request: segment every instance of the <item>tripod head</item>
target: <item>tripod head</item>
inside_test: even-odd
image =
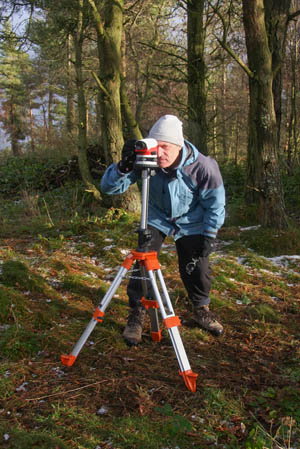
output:
[[[138,230],[139,237],[138,246],[138,250],[141,251],[147,252],[149,243],[151,239],[151,233],[148,229],[147,223],[148,217],[149,180],[155,173],[157,168],[159,168],[157,159],[158,145],[157,140],[150,138],[146,138],[136,142],[135,147],[136,159],[134,167],[135,170],[141,170],[142,190],[142,202],[140,226]]]
[[[157,158],[158,144],[156,140],[151,138],[146,138],[136,142],[135,147],[136,159],[134,168],[142,170],[148,168],[152,169],[154,168],[158,168]]]

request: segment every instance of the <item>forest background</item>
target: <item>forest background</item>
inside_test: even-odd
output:
[[[10,143],[10,150],[2,152],[2,157],[9,154],[15,157],[33,155],[48,158],[58,154],[64,157],[77,155],[82,179],[89,190],[100,200],[101,196],[94,175],[89,166],[88,148],[93,147],[93,160],[102,168],[119,159],[122,146],[127,138],[144,136],[157,118],[164,113],[177,114],[184,122],[185,135],[204,153],[215,157],[220,164],[240,167],[245,175],[244,191],[247,204],[253,204],[257,223],[284,230],[288,225],[282,181],[287,174],[290,181],[299,171],[299,129],[297,122],[299,107],[299,4],[296,0],[239,2],[225,1],[192,1],[184,2],[160,1],[153,5],[148,1],[104,2],[91,0],[73,1],[22,1],[1,2],[1,123]],[[132,191],[115,200],[115,204],[136,211],[139,204],[137,192]],[[22,24],[14,28],[16,13],[28,15]]]
[[[0,152],[0,282],[0,375],[0,440],[6,447],[77,448],[122,448],[204,447],[263,449],[298,448],[300,430],[299,363],[299,253],[300,249],[299,72],[299,0],[181,0],[137,1],[71,0],[0,0],[0,122],[7,139]],[[161,114],[177,114],[184,123],[185,136],[204,153],[216,158],[221,168],[227,193],[227,220],[219,235],[219,248],[213,258],[214,275],[213,299],[226,325],[226,337],[218,341],[191,326],[186,309],[185,294],[179,279],[174,248],[163,251],[160,257],[176,309],[183,318],[182,334],[192,365],[199,373],[199,392],[192,397],[177,385],[172,348],[164,341],[153,358],[152,343],[147,340],[137,356],[119,339],[126,319],[126,292],[123,288],[94,343],[88,345],[76,370],[70,371],[57,366],[57,351],[69,351],[81,333],[98,298],[105,290],[128,248],[134,248],[141,196],[134,188],[118,198],[102,196],[98,184],[107,165],[119,161],[123,144],[128,138],[142,138]],[[280,256],[280,269],[274,263],[269,257]],[[99,345],[105,348],[98,359]]]

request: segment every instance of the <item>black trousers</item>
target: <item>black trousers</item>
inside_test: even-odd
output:
[[[209,295],[211,284],[211,280],[209,262],[208,256],[213,249],[213,239],[208,239],[201,235],[192,235],[183,237],[175,241],[178,258],[180,275],[189,297],[195,307],[206,305],[210,303]],[[139,265],[136,261],[133,274],[128,283],[127,292],[129,299],[129,303],[130,307],[135,307],[139,305],[139,301],[144,295],[141,279],[137,279],[143,275],[139,270]],[[156,228],[149,226],[151,233],[151,239],[149,243],[149,250],[159,252],[166,236]],[[147,281],[148,297],[153,297],[151,285]]]

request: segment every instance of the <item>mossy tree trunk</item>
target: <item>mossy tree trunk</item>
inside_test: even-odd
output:
[[[86,148],[87,150],[87,116],[86,112],[87,108],[84,87],[83,65],[82,56],[84,37],[84,12],[86,8],[85,0],[78,0],[78,12],[77,29],[73,34],[75,54],[75,61],[76,83],[77,92],[78,112],[78,159],[81,176],[88,190],[94,195],[95,199],[100,200],[101,196],[99,191],[94,184],[89,169]]]
[[[280,135],[282,116],[282,103],[281,99],[282,95],[282,65],[285,53],[287,31],[289,22],[288,20],[291,4],[291,0],[264,0],[265,12],[265,19],[268,36],[269,47],[272,55],[272,68],[274,77],[273,82],[273,86],[274,104],[276,116],[278,135],[278,143],[280,143]]]
[[[121,98],[122,56],[121,48],[123,28],[123,0],[110,1],[88,0],[93,12],[93,15],[97,37],[100,69],[99,76],[94,75],[100,90],[101,104],[101,123],[102,135],[105,152],[105,158],[107,165],[113,162],[118,162],[121,157],[121,151],[124,144],[121,111]],[[131,211],[138,211],[140,207],[139,194],[136,186],[132,186],[126,193],[120,196],[112,197],[111,200],[114,206],[121,207]],[[102,7],[100,14],[100,6]]]
[[[74,133],[75,123],[75,115],[74,100],[73,83],[72,74],[73,76],[72,65],[72,61],[71,63],[72,55],[71,34],[69,34],[67,40],[67,60],[66,65],[67,63],[67,92],[66,96],[67,101],[66,108],[66,129],[68,134],[72,137]]]
[[[205,30],[203,22],[205,0],[187,0],[187,15],[188,19],[187,26],[188,50],[188,137],[202,153],[207,154],[207,130],[206,107],[206,88],[205,84],[206,68],[204,56],[205,36]]]
[[[123,77],[121,81],[120,93],[121,103],[121,107],[122,115],[124,119],[126,126],[125,132],[130,138],[134,138],[138,140],[142,139],[143,137],[138,124],[135,118],[131,108],[127,93],[126,84],[126,78]]]
[[[248,200],[258,205],[258,218],[262,225],[281,229],[287,227],[287,221],[284,204],[279,163],[276,116],[275,112],[273,92],[273,78],[272,55],[269,45],[265,17],[264,0],[243,0],[243,18],[245,30],[249,68],[251,72],[249,79],[250,101],[249,126],[248,149]]]

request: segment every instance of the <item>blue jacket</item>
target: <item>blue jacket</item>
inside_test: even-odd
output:
[[[173,235],[175,240],[187,235],[201,234],[210,237],[215,238],[219,229],[223,224],[225,216],[225,190],[217,162],[213,159],[202,154],[189,142],[185,141],[182,151],[181,163],[174,170],[157,169],[156,174],[150,178],[148,217],[148,224],[152,225],[167,235]],[[127,174],[120,173],[116,164],[112,164],[106,170],[101,181],[101,190],[108,194],[119,194],[125,192],[131,184],[135,183],[139,176],[139,171],[133,171]]]

